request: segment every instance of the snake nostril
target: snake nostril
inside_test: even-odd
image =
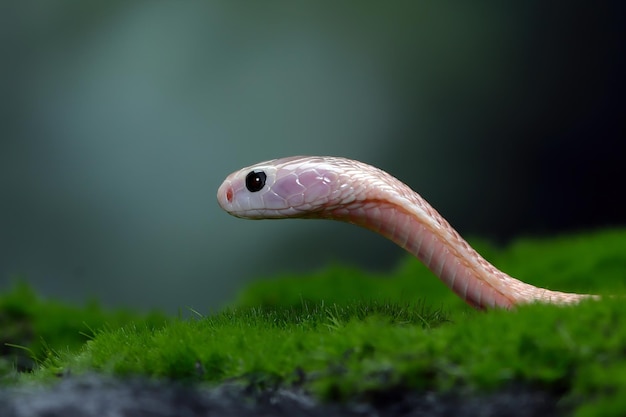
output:
[[[231,187],[229,187],[226,191],[226,198],[229,203],[232,203],[233,195],[233,191]]]

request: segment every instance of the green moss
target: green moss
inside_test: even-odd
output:
[[[528,384],[564,396],[564,404],[577,406],[579,415],[622,415],[626,405],[626,326],[621,326],[626,313],[626,298],[605,296],[601,301],[587,301],[575,306],[528,305],[513,311],[476,312],[463,304],[416,260],[408,258],[387,276],[364,273],[353,268],[334,266],[310,276],[288,276],[256,282],[243,292],[232,308],[210,316],[186,320],[172,320],[160,327],[136,320],[120,327],[104,326],[80,349],[46,356],[34,377],[45,379],[67,369],[77,373],[94,370],[122,375],[142,375],[218,383],[232,378],[255,384],[302,384],[324,398],[339,399],[395,387],[417,387],[438,390],[452,389],[491,390],[512,384]],[[524,238],[502,251],[481,242],[478,249],[500,268],[525,281],[555,289],[610,294],[626,294],[626,230],[566,236],[542,240]]]
[[[157,312],[142,316],[132,312],[123,310],[112,312],[105,311],[94,301],[83,307],[74,307],[55,301],[42,299],[24,282],[17,282],[10,290],[0,295],[0,367],[0,376],[11,374],[13,370],[29,371],[35,366],[35,362],[42,362],[51,357],[55,357],[60,352],[76,352],[97,332],[106,328],[115,329],[131,321],[139,320],[152,327],[161,327],[167,319],[164,315]]]

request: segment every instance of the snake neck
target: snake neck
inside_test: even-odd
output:
[[[362,226],[386,237],[418,258],[455,293],[473,307],[479,309],[496,308],[511,308],[518,304],[539,301],[558,303],[576,302],[585,296],[552,291],[536,287],[518,280],[499,270],[480,255],[458,234],[436,210],[420,197],[421,201],[416,211],[407,211],[404,207],[385,200],[369,201],[364,204],[357,203],[345,210],[332,212],[333,218]]]

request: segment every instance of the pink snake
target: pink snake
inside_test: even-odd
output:
[[[495,308],[511,308],[519,304],[537,302],[560,304],[574,303],[593,295],[558,292],[536,287],[518,280],[497,269],[472,248],[430,204],[408,186],[389,174],[377,168],[358,161],[335,157],[296,156],[263,162],[237,171],[228,176],[218,190],[217,197],[220,206],[232,216],[251,219],[308,218],[337,220],[356,224],[381,234],[418,258],[453,291],[470,305],[478,309]]]

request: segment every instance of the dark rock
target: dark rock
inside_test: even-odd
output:
[[[225,417],[280,416],[339,417],[369,417],[452,416],[456,417],[473,416],[505,416],[514,417],[547,416],[563,416],[570,413],[557,406],[558,396],[537,389],[513,388],[478,396],[403,389],[395,389],[368,395],[368,399],[355,400],[342,403],[321,403],[298,388],[247,389],[243,384],[231,383],[209,388],[202,386],[136,378],[118,379],[96,375],[68,377],[49,387],[33,387],[5,388],[0,391],[0,408],[2,417],[164,417],[168,416],[185,417],[216,416]]]

